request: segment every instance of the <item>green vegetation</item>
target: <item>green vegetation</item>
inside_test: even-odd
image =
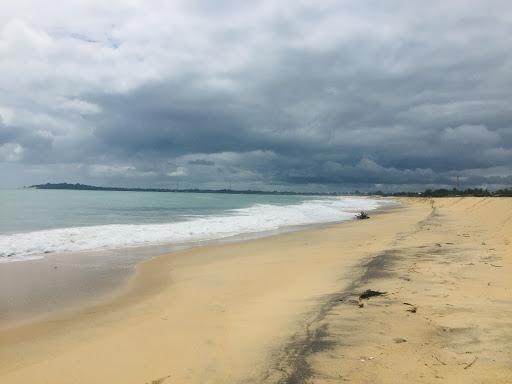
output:
[[[459,197],[463,196],[482,197],[512,197],[512,189],[501,189],[494,191],[490,191],[486,189],[478,188],[470,188],[463,190],[459,190],[455,188],[449,189],[442,188],[433,190],[432,189],[428,189],[423,192],[407,192],[385,193],[381,191],[371,192],[367,195],[390,196],[397,196],[416,197],[420,196],[425,197]]]
[[[502,189],[491,191],[480,188],[471,188],[463,190],[453,189],[428,189],[423,192],[402,192],[388,193],[380,191],[368,192],[364,193],[359,191],[349,193],[325,192],[309,192],[275,191],[243,190],[222,189],[216,190],[191,188],[193,189],[176,189],[154,188],[134,188],[112,187],[102,187],[86,185],[78,183],[74,184],[66,183],[47,183],[45,184],[33,185],[27,188],[42,189],[76,190],[111,191],[157,192],[205,193],[249,194],[295,195],[339,196],[348,195],[370,196],[407,197],[455,197],[462,196],[485,197],[512,197],[512,188]]]
[[[40,189],[63,190],[78,190],[101,191],[114,191],[137,192],[168,192],[191,193],[215,193],[238,194],[249,194],[282,195],[331,195],[333,196],[338,194],[336,193],[319,193],[284,191],[270,191],[248,190],[243,190],[221,189],[217,190],[192,188],[188,189],[147,188],[135,188],[113,187],[106,187],[92,186],[78,183],[74,184],[66,183],[45,183],[47,184],[32,185],[27,188]]]

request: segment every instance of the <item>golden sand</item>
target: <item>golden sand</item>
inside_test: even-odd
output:
[[[137,383],[369,383],[512,383],[512,199],[486,198],[431,199],[404,199],[406,207],[374,216],[370,219],[232,244],[202,247],[155,258],[140,265],[125,294],[115,300],[0,332],[0,383]],[[369,288],[386,294],[360,300],[359,295]]]

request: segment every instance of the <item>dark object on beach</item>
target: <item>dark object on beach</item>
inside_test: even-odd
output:
[[[395,338],[394,341],[396,343],[402,343],[407,342],[407,340],[403,338]]]
[[[372,298],[371,297],[384,295],[386,292],[375,291],[370,289],[369,289],[365,291],[359,296],[360,301],[361,300],[366,299]]]
[[[479,358],[475,356],[475,358],[469,363],[464,367],[464,371],[465,370],[471,367],[478,359]]]
[[[370,218],[368,214],[366,213],[368,212],[362,211],[357,215],[356,214],[356,218],[359,220],[369,219]]]

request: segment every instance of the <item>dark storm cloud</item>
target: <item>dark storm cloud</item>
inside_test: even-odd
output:
[[[85,36],[80,43],[53,39],[47,26],[30,28],[30,23],[5,24],[4,41],[18,33],[44,56],[46,50],[61,52],[61,56],[47,56],[80,75],[60,76],[45,74],[45,92],[38,86],[38,81],[28,82],[24,88],[0,99],[0,154],[6,162],[23,162],[27,170],[46,160],[49,170],[73,163],[73,175],[81,180],[108,183],[169,185],[178,180],[194,185],[223,186],[230,182],[239,187],[276,185],[285,188],[320,188],[349,189],[353,187],[414,188],[436,185],[452,185],[457,176],[467,185],[509,186],[512,172],[512,52],[512,9],[507,2],[462,2],[402,3],[387,1],[370,6],[363,2],[324,2],[278,5],[264,2],[248,10],[236,2],[225,2],[213,8],[200,1],[157,12],[150,3],[142,3],[154,26],[154,30],[143,29],[145,17],[132,14],[130,9],[117,10],[130,22],[108,32],[109,40],[91,30],[73,31],[72,36]],[[91,21],[99,30],[111,27],[110,15]],[[71,171],[61,170],[64,179]]]

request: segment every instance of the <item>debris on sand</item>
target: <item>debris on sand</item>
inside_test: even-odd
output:
[[[394,338],[394,342],[397,343],[402,343],[407,342],[407,340],[403,338]]]
[[[376,291],[369,289],[360,294],[359,298],[360,300],[367,299],[372,298],[370,297],[385,295],[386,293],[387,292]]]
[[[363,211],[361,211],[357,216],[356,214],[356,219],[360,220],[369,219],[370,217],[367,212]]]
[[[411,307],[406,310],[407,311],[412,313],[416,313],[418,308],[414,305],[410,303],[404,302],[403,304],[408,306]]]
[[[471,367],[478,359],[479,358],[475,356],[475,358],[469,363],[464,367],[465,370]]]
[[[447,365],[444,361],[440,360],[436,354],[432,354],[433,357],[441,364],[445,366]]]

